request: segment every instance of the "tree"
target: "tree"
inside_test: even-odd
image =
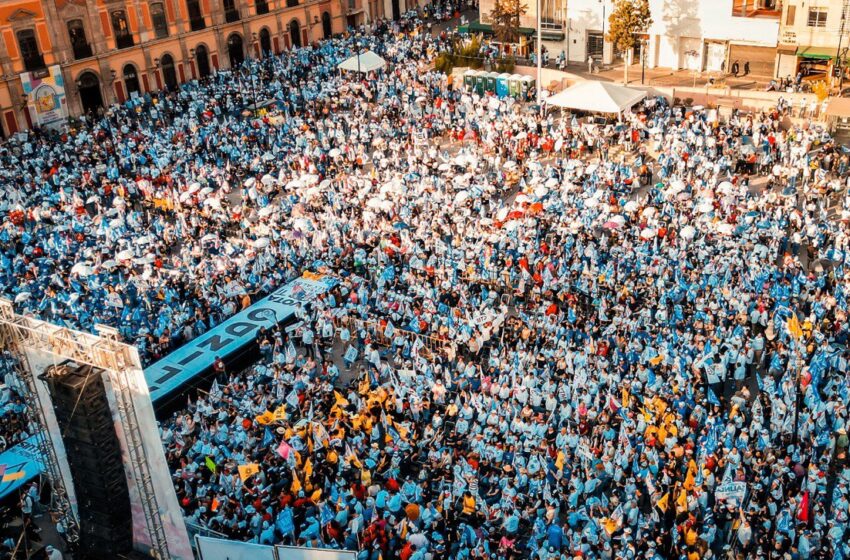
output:
[[[493,8],[490,14],[493,24],[493,31],[498,41],[504,44],[518,42],[520,19],[522,15],[526,14],[528,10],[528,6],[520,0],[496,0]]]
[[[637,34],[644,33],[652,23],[652,19],[650,11],[649,0],[617,0],[609,19],[609,30],[607,36],[607,40],[612,43],[617,50],[626,54],[627,61],[624,65],[624,83],[628,85],[628,53],[638,45],[640,40]]]

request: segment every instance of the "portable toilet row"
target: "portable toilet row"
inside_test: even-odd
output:
[[[463,83],[466,88],[479,94],[492,93],[501,98],[510,96],[523,101],[531,99],[536,91],[536,82],[533,77],[514,74],[491,72],[480,70],[467,70],[463,76]]]

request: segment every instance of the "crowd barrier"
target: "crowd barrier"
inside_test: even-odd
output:
[[[397,327],[394,327],[393,337],[400,335],[407,339],[412,345],[418,339],[422,345],[420,352],[425,358],[435,355],[446,355],[453,352],[453,343],[449,340],[427,335],[425,335]],[[385,330],[381,329],[379,321],[349,318],[349,328],[353,327],[358,331],[362,329],[367,330],[370,334],[371,339],[379,346],[388,347],[392,346],[393,342],[392,338],[388,338],[385,333]]]

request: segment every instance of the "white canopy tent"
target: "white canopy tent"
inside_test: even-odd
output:
[[[338,64],[337,69],[366,73],[382,69],[386,67],[386,61],[381,57],[369,49],[366,52],[353,56]]]
[[[646,92],[607,82],[593,81],[588,80],[580,82],[565,90],[545,100],[547,104],[551,106],[591,112],[606,113],[619,113],[635,105],[646,96]]]

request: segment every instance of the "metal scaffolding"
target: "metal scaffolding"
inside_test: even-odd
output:
[[[59,361],[69,359],[75,362],[107,370],[113,387],[128,452],[132,478],[142,504],[147,528],[151,539],[153,556],[162,560],[170,558],[165,530],[160,513],[149,465],[146,456],[136,408],[133,402],[133,382],[127,371],[134,363],[131,347],[119,341],[117,331],[107,327],[98,327],[99,336],[63,328],[32,318],[15,315],[11,301],[0,298],[0,340],[18,359],[22,377],[28,389],[27,401],[40,426],[39,442],[56,494],[59,511],[68,528],[68,536],[77,536],[79,527],[63,484],[54,443],[50,440],[45,414],[45,403],[41,403],[26,353],[26,348],[54,355]]]

